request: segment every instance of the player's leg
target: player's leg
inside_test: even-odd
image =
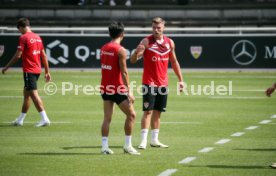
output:
[[[37,90],[30,90],[30,95],[33,102],[35,106],[41,117],[41,121],[38,123],[37,123],[36,127],[39,127],[46,126],[50,125],[50,121],[48,117],[44,108],[43,102],[40,96],[39,95]]]
[[[150,145],[153,147],[157,147],[168,148],[168,146],[161,143],[158,138],[159,134],[160,125],[161,111],[155,110],[153,110],[153,112],[151,122],[151,141]]]
[[[38,112],[44,111],[44,105],[42,100],[40,96],[39,95],[37,90],[32,90],[28,91],[35,106]]]
[[[155,95],[154,88],[147,85],[143,85],[143,90],[142,88],[143,96],[143,115],[141,121],[141,142],[139,146],[137,147],[140,149],[146,149],[147,144],[147,140],[148,132],[151,122],[152,111],[154,106],[155,100]]]
[[[148,110],[150,111],[144,111],[142,116],[141,123],[141,142],[139,146],[137,147],[140,149],[146,149],[147,143],[147,139],[148,133],[150,126],[151,122],[152,110]]]
[[[165,112],[167,103],[167,88],[165,87],[159,87],[158,89],[158,93],[156,97],[156,101],[155,103],[153,112],[151,122],[151,130],[152,128],[151,135],[151,146],[153,147],[157,147],[168,148],[168,146],[161,143],[158,138],[160,127],[161,116],[161,112]]]
[[[125,135],[127,135],[128,136],[132,134],[132,131],[133,129],[136,116],[136,113],[135,112],[132,104],[130,104],[128,99],[125,100],[118,105],[122,112],[126,115],[125,126],[124,125]]]
[[[31,100],[29,92],[25,90],[25,89],[24,87],[23,94],[24,96],[23,103],[20,115],[18,117],[15,121],[12,122],[12,125],[19,126],[23,126],[23,123],[27,113],[31,104]]]
[[[132,145],[132,133],[134,126],[136,115],[133,105],[129,102],[128,98],[126,97],[128,99],[123,100],[122,102],[118,103],[118,105],[121,110],[126,116],[125,125],[124,124],[125,135],[125,139],[124,152],[127,153],[135,155],[140,155],[140,153],[135,150]],[[125,96],[123,95],[117,95],[120,96]]]
[[[27,79],[25,85],[25,90],[29,93],[32,100],[38,112],[39,112],[41,117],[41,121],[35,125],[38,127],[46,126],[50,125],[50,121],[45,111],[44,107],[43,102],[37,90],[37,81],[39,78],[40,74],[24,73],[25,74],[26,74]]]
[[[23,113],[27,113],[30,107],[31,103],[31,97],[29,91],[26,91],[24,88],[23,92],[24,98],[21,112]]]
[[[104,100],[103,103],[104,114],[104,118],[102,124],[101,130],[102,138],[102,147],[101,152],[104,154],[113,154],[114,152],[109,148],[108,141],[109,129],[112,117],[114,105],[114,102],[113,102],[109,100]]]

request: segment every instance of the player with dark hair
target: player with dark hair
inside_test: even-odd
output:
[[[137,147],[141,149],[146,149],[147,144],[147,140],[148,130],[151,124],[151,141],[150,145],[153,147],[158,147],[167,148],[168,146],[161,143],[158,138],[160,126],[160,121],[161,113],[165,112],[167,103],[168,83],[168,77],[167,73],[169,60],[179,82],[178,84],[179,88],[178,90],[183,91],[184,85],[181,71],[175,52],[175,45],[172,39],[166,37],[163,33],[165,25],[165,21],[161,17],[157,17],[152,20],[152,34],[143,39],[137,47],[135,52],[131,56],[131,62],[136,63],[143,56],[143,60],[144,68],[142,81],[143,87],[143,111],[144,111],[141,122],[141,144]]]
[[[109,129],[112,118],[114,106],[114,102],[118,105],[121,110],[126,116],[124,128],[125,134],[125,144],[123,148],[124,152],[130,154],[137,155],[141,154],[135,150],[132,145],[131,135],[134,127],[134,123],[136,115],[133,105],[135,97],[131,94],[129,86],[129,79],[126,61],[127,55],[125,48],[120,44],[124,37],[124,27],[122,23],[118,22],[112,22],[109,27],[109,33],[111,38],[111,41],[102,46],[100,55],[102,79],[101,80],[101,94],[103,101],[104,115],[104,119],[102,125],[101,131],[102,135],[102,147],[101,152],[104,154],[113,154],[114,152],[109,148],[108,141]]]
[[[40,36],[31,31],[30,25],[30,21],[26,18],[20,18],[17,23],[17,27],[19,31],[22,35],[19,38],[19,43],[16,52],[7,65],[1,70],[4,75],[6,71],[22,57],[22,63],[24,82],[24,99],[21,113],[19,116],[12,124],[16,126],[22,126],[25,118],[30,106],[32,100],[37,110],[40,114],[42,120],[35,126],[38,127],[46,126],[50,125],[50,121],[45,111],[43,103],[38,93],[37,88],[37,81],[40,75],[41,71],[41,61],[45,68],[45,76],[46,82],[50,82],[51,78],[49,71],[48,61],[44,48],[42,40]]]

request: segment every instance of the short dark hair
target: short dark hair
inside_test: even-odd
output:
[[[20,26],[21,27],[25,28],[26,26],[30,26],[30,21],[26,18],[20,18],[17,22],[17,26],[18,30]]]
[[[124,27],[123,23],[115,21],[113,21],[112,23],[111,21],[111,25],[110,23],[108,30],[109,28],[109,34],[113,39],[119,37],[120,34],[124,32]]]

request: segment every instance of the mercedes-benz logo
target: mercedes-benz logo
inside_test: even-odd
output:
[[[251,41],[247,40],[241,40],[237,42],[233,45],[231,52],[232,52],[232,57],[235,62],[240,65],[248,65],[252,63],[256,58],[257,54],[257,50],[255,46]]]

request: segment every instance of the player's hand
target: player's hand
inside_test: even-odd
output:
[[[47,82],[51,81],[51,77],[50,73],[46,73],[45,76],[45,81]]]
[[[270,87],[265,91],[267,92],[265,92],[268,97],[270,97],[273,92],[275,91],[274,87]]]
[[[145,46],[141,44],[139,44],[136,49],[137,56],[141,56],[144,52],[145,50]]]
[[[6,67],[5,66],[2,70],[2,74],[6,74],[4,73],[6,72],[8,68]]]
[[[178,83],[178,90],[181,92],[183,92],[185,88],[185,85],[183,81],[179,82]]]
[[[135,98],[133,94],[129,93],[128,96],[129,102],[132,104],[134,104]]]

